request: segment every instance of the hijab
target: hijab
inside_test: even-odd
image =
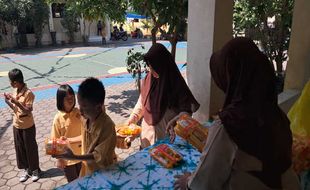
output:
[[[225,99],[223,107],[219,114],[221,120],[230,137],[236,144],[238,148],[260,160],[263,167],[261,172],[249,172],[253,175],[257,177],[267,185],[273,188],[281,188],[281,174],[285,172],[291,165],[291,155],[292,135],[289,127],[290,123],[286,116],[278,106],[275,78],[275,74],[272,65],[267,58],[257,47],[253,41],[247,38],[240,37],[231,40],[220,50],[212,55],[210,61],[210,68],[212,77],[217,85],[225,94]]]
[[[195,112],[199,108],[199,104],[196,100],[192,94],[180,72],[172,56],[168,50],[161,44],[157,43],[152,45],[148,52],[145,54],[144,59],[149,67],[150,65],[154,71],[159,75],[159,79],[152,76],[151,72],[148,72],[144,80],[143,81],[141,94],[143,107],[144,119],[148,125],[155,125],[161,120],[165,113],[166,109],[172,109],[176,113],[183,111],[191,113]]]

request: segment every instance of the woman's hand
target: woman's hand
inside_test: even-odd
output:
[[[178,175],[174,176],[176,179],[176,181],[174,183],[174,189],[177,190],[184,190],[188,189],[187,187],[189,186],[187,186],[189,179],[189,178],[191,175],[191,173],[190,172],[186,172],[182,175]]]
[[[75,156],[71,149],[70,148],[66,148],[64,153],[62,154],[56,155],[52,155],[53,158],[60,159],[68,159],[68,160],[76,158],[75,157]]]
[[[58,168],[62,170],[65,168],[66,164],[65,163],[66,161],[62,159],[57,159],[56,166]]]
[[[175,140],[176,135],[174,129],[174,128],[176,125],[177,120],[179,119],[181,115],[185,114],[190,115],[189,113],[185,112],[180,112],[179,114],[169,121],[166,127],[166,133],[168,133],[170,137],[170,143],[173,143]]]

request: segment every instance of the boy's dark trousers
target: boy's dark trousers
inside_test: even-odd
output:
[[[27,169],[31,170],[28,172],[31,172],[39,168],[39,167],[38,146],[36,140],[36,129],[34,124],[32,127],[25,129],[19,129],[15,127],[13,127],[14,140],[16,155],[17,165],[19,169]]]
[[[79,176],[79,175],[81,168],[82,165],[80,161],[79,163],[73,165],[67,166],[64,168],[64,172],[68,182],[70,182],[78,178]]]

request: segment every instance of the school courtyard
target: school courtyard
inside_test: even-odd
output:
[[[139,95],[134,81],[127,71],[125,62],[128,49],[133,48],[137,50],[146,52],[151,45],[151,41],[140,41],[130,40],[127,42],[117,42],[109,43],[105,45],[95,44],[85,47],[77,45],[71,46],[46,47],[39,49],[31,49],[19,50],[13,53],[0,52],[0,190],[8,190],[19,189],[17,190],[51,189],[67,183],[62,171],[56,168],[54,159],[50,156],[45,154],[44,145],[45,139],[49,137],[52,123],[54,116],[57,111],[55,101],[55,97],[58,84],[68,83],[77,91],[79,83],[86,78],[91,76],[99,78],[104,84],[106,88],[106,101],[105,99],[106,110],[116,124],[120,124],[124,122],[129,115],[135,104]],[[21,69],[28,87],[32,89],[36,97],[33,110],[36,128],[36,137],[39,148],[39,156],[42,173],[40,181],[34,182],[29,179],[23,183],[19,182],[20,172],[16,165],[15,149],[14,148],[12,124],[12,112],[6,105],[3,98],[3,92],[12,92],[7,75],[8,70],[15,68]],[[127,149],[115,149],[120,161],[139,150],[139,142],[137,138],[132,144],[131,148]],[[186,60],[187,46],[186,42],[179,42],[177,48],[177,52],[176,61],[181,68]],[[169,42],[165,41],[161,41],[168,49],[170,48]],[[141,49],[142,44],[146,49]]]

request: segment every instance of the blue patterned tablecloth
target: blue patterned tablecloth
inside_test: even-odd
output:
[[[76,180],[70,183],[57,188],[59,190],[64,190],[71,189],[69,190],[84,189],[113,189],[117,190],[138,189],[173,189],[174,177],[175,175],[184,173],[186,171],[193,172],[198,163],[201,153],[199,152],[181,138],[177,137],[174,144],[169,144],[169,139],[161,140],[155,145],[164,143],[169,145],[183,156],[183,162],[178,167],[171,169],[167,169],[161,166],[158,162],[151,158],[149,152],[148,153],[149,148],[140,151],[130,156],[125,160],[105,170],[96,172],[91,175]]]

